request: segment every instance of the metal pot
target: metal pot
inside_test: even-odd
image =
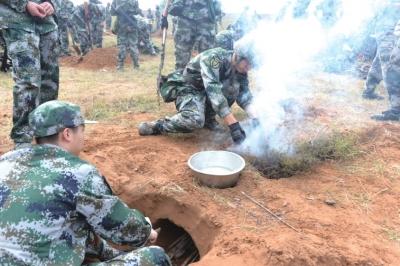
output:
[[[190,157],[188,161],[188,165],[197,179],[203,184],[210,187],[217,188],[223,188],[232,187],[236,185],[238,181],[240,174],[245,166],[245,162],[243,158],[237,154],[232,152],[224,151],[204,151],[195,154]]]

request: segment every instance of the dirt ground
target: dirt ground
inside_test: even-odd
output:
[[[157,118],[161,114],[171,112],[174,107],[162,105],[161,111],[154,110],[122,112],[97,124],[87,128],[87,141],[83,157],[97,166],[106,177],[114,191],[131,207],[138,208],[153,220],[167,219],[184,228],[192,237],[201,255],[201,260],[193,265],[221,266],[250,265],[400,265],[400,123],[376,123],[367,119],[370,114],[383,109],[387,103],[372,103],[349,99],[355,104],[350,108],[347,102],[335,103],[326,100],[329,94],[328,88],[319,97],[310,102],[308,120],[325,125],[333,125],[341,130],[350,130],[359,133],[362,154],[353,160],[333,162],[328,161],[318,165],[309,171],[289,178],[273,180],[262,176],[248,163],[236,187],[225,189],[211,189],[198,184],[187,166],[187,159],[197,151],[224,147],[225,142],[209,147],[214,135],[205,129],[193,134],[173,136],[159,136],[139,137],[136,127],[139,122]],[[116,48],[97,49],[79,65],[75,65],[76,57],[63,59],[61,64],[63,71],[79,68],[96,72],[100,78],[102,69],[114,72]],[[5,128],[0,147],[0,154],[10,149],[12,145],[5,135],[10,128],[10,100],[0,105],[1,128]],[[294,227],[297,232],[277,221],[242,195],[247,193]],[[62,95],[63,99],[79,101],[89,95],[77,90],[69,96]],[[354,81],[350,96],[358,100],[361,81]],[[111,84],[99,86],[99,94],[109,98],[105,87],[115,89],[119,93],[118,87]],[[67,87],[77,80],[69,79],[69,72],[63,72],[63,86]],[[331,82],[322,77],[317,82],[321,88],[329,87]],[[150,95],[151,86],[144,84],[144,91]],[[10,99],[10,89],[1,92]],[[335,200],[335,205],[326,204],[326,200]],[[143,58],[143,62],[152,59],[155,65],[158,59]]]

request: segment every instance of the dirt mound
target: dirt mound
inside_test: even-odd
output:
[[[176,137],[171,136],[139,137],[135,128],[99,124],[90,130],[84,157],[96,164],[106,177],[114,191],[129,205],[140,209],[154,221],[167,219],[183,229],[191,235],[200,253],[201,260],[194,265],[388,265],[396,265],[400,260],[400,252],[397,242],[390,240],[400,224],[398,213],[400,187],[396,182],[398,177],[387,169],[379,177],[374,171],[375,154],[363,157],[347,164],[324,163],[308,173],[297,175],[289,179],[269,180],[261,177],[249,168],[244,171],[237,187],[221,190],[202,187],[195,181],[186,164],[188,156],[204,148],[208,131]],[[372,139],[363,143],[366,148],[373,147],[382,160],[390,160],[396,168],[400,157],[399,125],[384,124],[372,128],[364,134]],[[243,190],[302,232],[298,233],[276,221],[242,195]],[[149,119],[145,114],[128,116],[130,121],[138,122]],[[365,172],[345,170],[352,167],[365,168]],[[325,203],[327,199],[334,200],[334,207]]]
[[[96,70],[103,69],[110,69],[115,68],[116,64],[117,53],[118,51],[116,47],[109,48],[98,48],[94,49],[82,58],[78,56],[74,56],[64,57],[60,58],[60,65],[63,66],[72,67],[80,69]]]

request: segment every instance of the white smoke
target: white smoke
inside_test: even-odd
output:
[[[241,151],[257,156],[263,154],[266,148],[289,153],[293,152],[294,135],[292,130],[284,125],[289,115],[292,122],[299,127],[303,122],[303,100],[311,91],[311,80],[310,76],[321,71],[324,64],[333,58],[345,58],[347,53],[350,53],[360,45],[356,43],[364,38],[353,38],[358,34],[363,34],[376,9],[376,0],[345,0],[332,16],[339,18],[330,24],[321,22],[321,18],[324,14],[318,8],[319,4],[327,0],[311,0],[311,3],[303,16],[294,18],[293,13],[294,1],[288,1],[283,3],[270,14],[269,19],[261,21],[255,29],[238,42],[246,43],[250,40],[255,45],[254,52],[261,64],[252,74],[256,88],[254,103],[259,113],[262,126],[262,130],[252,132],[240,147]],[[258,6],[253,6],[257,1],[244,1],[251,9],[258,10]],[[231,5],[231,0],[226,0],[227,4]],[[336,61],[336,65],[342,63]]]

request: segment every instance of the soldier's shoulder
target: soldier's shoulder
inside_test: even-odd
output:
[[[223,65],[229,60],[231,53],[231,52],[219,47],[218,48],[214,48],[206,51],[201,54],[201,60],[205,62],[205,64],[212,68],[217,69],[221,67]]]

